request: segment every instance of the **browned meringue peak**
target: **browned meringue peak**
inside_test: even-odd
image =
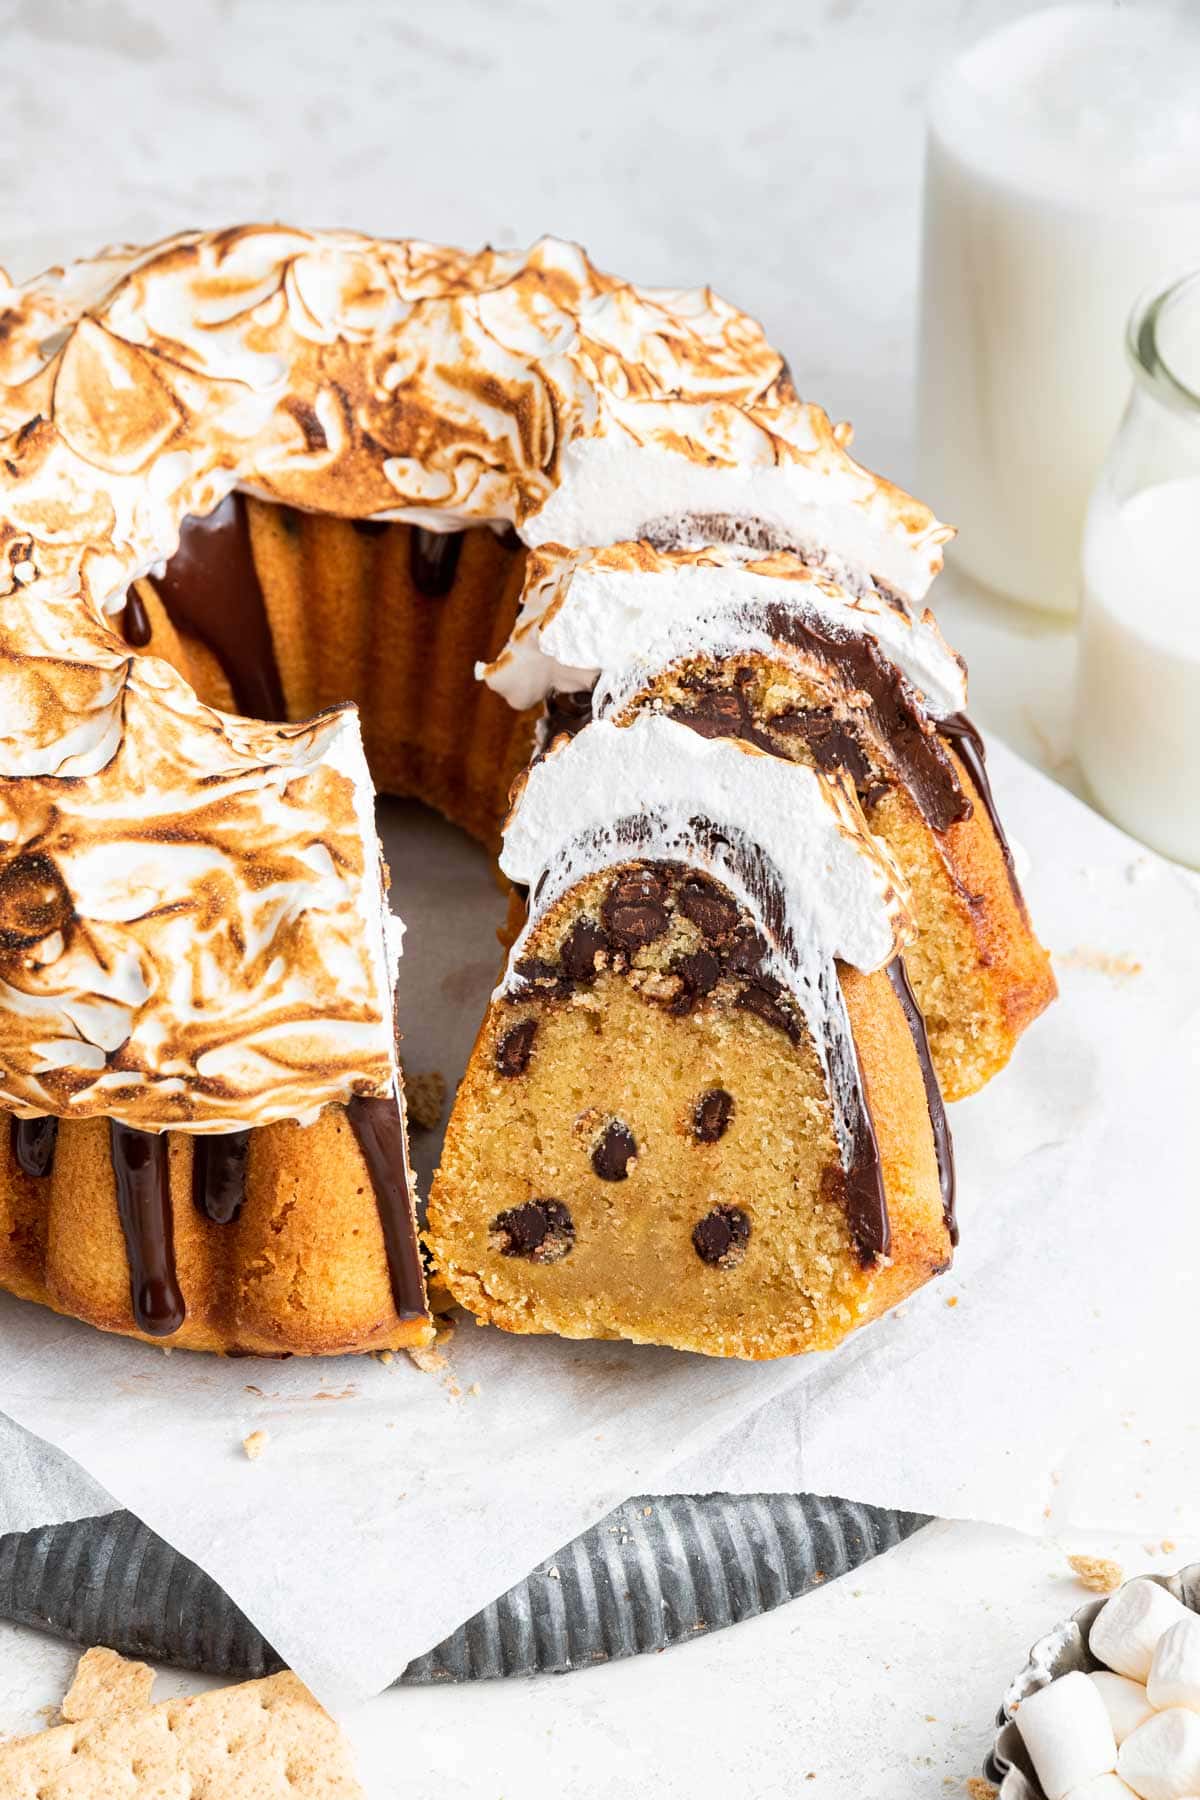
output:
[[[526,254],[486,251],[473,255],[416,242],[381,242],[352,235],[250,225],[233,231],[184,234],[143,250],[120,251],[7,291],[0,359],[0,423],[9,433],[3,479],[5,560],[104,603],[173,547],[183,515],[207,510],[234,484],[299,506],[351,516],[394,514],[442,527],[463,520],[516,520],[528,541],[600,542],[637,535],[645,523],[725,511],[756,515],[770,532],[830,534],[911,593],[925,592],[948,534],[925,508],[855,464],[821,408],[798,401],[782,362],[755,322],[708,291],[643,290],[597,271],[577,246],[544,238]],[[32,444],[20,432],[37,418]]]
[[[229,718],[202,706],[168,664],[126,655],[123,671],[107,660],[119,730],[114,754],[84,780],[9,778],[0,783],[0,836],[7,852],[0,876],[0,1098],[16,1111],[110,1116],[149,1130],[181,1125],[213,1130],[310,1115],[330,1101],[389,1090],[394,1074],[388,961],[382,933],[380,868],[373,838],[370,789],[352,708],[280,728]]]
[[[133,657],[102,625],[132,582],[174,552],[185,516],[208,513],[233,487],[341,516],[397,516],[443,528],[471,520],[517,520],[526,539],[631,537],[647,509],[677,519],[722,505],[786,532],[798,519],[853,553],[879,551],[881,573],[920,593],[938,566],[945,532],[926,510],[854,464],[821,409],[801,403],[757,324],[708,292],[644,291],[597,272],[577,247],[547,238],[522,255],[251,225],[119,251],[0,293],[0,828],[8,856],[0,866],[0,1097],[18,1109],[105,1113],[149,1129],[264,1123],[389,1084],[394,1056],[370,786],[353,717],[341,712],[298,727],[257,726],[213,713],[162,663]]]

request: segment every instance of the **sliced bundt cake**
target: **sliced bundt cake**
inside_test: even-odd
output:
[[[1056,992],[1049,962],[1031,929],[1007,842],[992,800],[980,739],[965,716],[966,672],[932,619],[885,582],[855,571],[826,548],[769,552],[737,545],[661,550],[644,541],[578,552],[545,545],[529,559],[520,620],[507,646],[482,674],[520,710],[547,699],[546,736],[591,716],[627,721],[645,710],[668,716],[707,736],[735,738],[793,762],[844,773],[853,781],[870,830],[886,841],[910,885],[916,931],[904,960],[926,1021],[942,1091],[953,1100],[978,1090],[1008,1059],[1020,1034]]]
[[[851,460],[848,431],[804,401],[756,324],[712,294],[643,290],[595,270],[578,248],[546,239],[522,256],[254,226],[121,251],[3,292],[0,394],[0,1100],[12,1116],[0,1153],[0,1286],[106,1328],[181,1346],[269,1353],[368,1350],[429,1339],[392,1012],[399,923],[390,919],[371,808],[373,784],[420,797],[496,846],[512,778],[538,749],[508,828],[503,866],[530,906],[457,1105],[430,1225],[444,1276],[465,1302],[510,1328],[617,1334],[754,1357],[830,1343],[941,1267],[950,1251],[950,1165],[934,1060],[955,1094],[985,1081],[1052,990],[990,806],[977,740],[961,715],[961,670],[920,608],[948,533],[926,509]],[[933,1023],[931,1062],[914,988]]]
[[[909,933],[902,881],[887,852],[868,832],[846,776],[791,764],[736,739],[702,737],[670,718],[639,715],[627,727],[600,720],[554,742],[518,791],[501,864],[531,890],[530,919],[512,951],[459,1095],[430,1202],[429,1237],[442,1279],[470,1310],[514,1330],[631,1338],[756,1359],[827,1347],[948,1263],[953,1233],[951,1168],[938,1169],[944,1122],[919,1015],[907,1000],[900,953]]]

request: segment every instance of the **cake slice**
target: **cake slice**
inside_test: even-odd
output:
[[[501,867],[531,892],[529,919],[511,954],[461,1087],[429,1204],[429,1242],[446,1287],[477,1316],[511,1330],[656,1342],[718,1355],[763,1358],[828,1347],[948,1264],[954,1228],[939,1172],[940,1096],[926,1072],[920,1016],[906,1005],[899,955],[909,931],[902,881],[887,852],[870,837],[844,775],[795,766],[736,740],[705,738],[673,720],[639,714],[626,726],[598,720],[551,744],[517,793]]]
[[[802,766],[841,771],[853,782],[868,825],[890,848],[910,887],[916,932],[904,961],[926,1023],[941,1087],[951,1101],[976,1091],[1007,1061],[1021,1032],[1055,996],[1049,960],[1032,930],[1007,841],[991,797],[980,739],[966,716],[966,672],[931,617],[879,578],[868,578],[827,549],[764,552],[728,544],[672,551],[635,541],[581,552],[546,546],[529,558],[521,616],[504,652],[481,673],[518,711],[546,701],[545,739],[590,717],[627,721],[643,711],[666,715],[709,737],[734,738]]]

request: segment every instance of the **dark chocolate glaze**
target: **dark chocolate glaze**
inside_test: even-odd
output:
[[[939,831],[971,815],[972,805],[936,732],[928,728],[902,674],[881,652],[869,634],[841,633],[818,621],[803,618],[787,606],[775,602],[764,609],[764,627],[776,641],[791,646],[867,697],[876,733],[890,749],[900,777],[928,825]],[[819,715],[829,722],[820,747],[814,744],[814,756],[827,767],[843,766],[860,784],[867,772],[863,751],[851,727],[839,725],[831,714]],[[778,754],[779,745],[767,735],[772,728],[783,734],[808,734],[799,714],[788,714],[777,720],[758,721],[755,743]],[[683,723],[691,723],[684,711],[678,714]]]
[[[438,532],[418,527],[413,529],[410,541],[410,571],[413,584],[422,595],[432,598],[445,597],[453,585],[461,553],[464,531]]]
[[[245,1179],[250,1140],[250,1130],[236,1130],[216,1135],[196,1135],[193,1139],[192,1187],[194,1204],[203,1215],[217,1224],[230,1224],[238,1217],[246,1197]]]
[[[127,594],[120,622],[123,637],[130,646],[137,648],[145,647],[150,641],[152,632],[149,616],[141,598],[132,587]]]
[[[422,1265],[408,1180],[403,1125],[398,1104],[394,1097],[374,1098],[355,1096],[347,1106],[347,1115],[365,1160],[375,1194],[385,1241],[395,1307],[400,1320],[426,1317]]]
[[[168,1141],[165,1134],[151,1134],[110,1119],[111,1157],[116,1178],[118,1212],[126,1244],[134,1320],[141,1331],[153,1337],[167,1337],[183,1325],[187,1312],[177,1281],[168,1168]]]
[[[903,957],[898,955],[887,966],[887,972],[906,1017],[920,1064],[936,1153],[944,1218],[952,1245],[958,1245],[959,1233],[956,1215],[956,1179],[953,1145],[940,1085],[932,1060],[925,1021],[910,983]]]
[[[284,720],[286,712],[282,683],[273,647],[264,598],[254,564],[246,500],[241,494],[231,494],[209,515],[184,520],[178,549],[154,584],[173,623],[201,640],[215,654],[233,690],[236,706],[247,716],[270,721]]]
[[[1026,908],[1016,873],[1012,851],[997,811],[986,765],[986,754],[981,734],[964,712],[947,716],[937,721],[937,730],[949,743],[963,764],[991,823],[1002,852],[1011,889],[1024,916]]]
[[[35,1178],[44,1178],[52,1172],[59,1120],[52,1115],[26,1119],[14,1117],[10,1119],[10,1142],[15,1161],[25,1175]]]
[[[880,1152],[866,1098],[865,1085],[856,1048],[851,1040],[850,1048],[857,1078],[857,1087],[854,1093],[850,1159],[844,1175],[844,1202],[848,1225],[862,1265],[867,1268],[890,1252],[891,1234]]]

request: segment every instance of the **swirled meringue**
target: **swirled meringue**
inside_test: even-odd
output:
[[[757,324],[712,294],[640,289],[596,270],[578,247],[545,238],[524,255],[252,226],[182,234],[145,249],[122,248],[0,293],[0,1099],[17,1112],[108,1115],[145,1129],[217,1130],[312,1114],[330,1101],[389,1091],[395,1076],[388,932],[366,769],[352,708],[284,727],[214,713],[165,663],[133,654],[108,626],[132,582],[171,558],[185,517],[210,513],[234,488],[303,509],[433,526],[513,522],[527,543],[591,544],[657,527],[682,535],[713,511],[745,520],[769,539],[817,538],[916,597],[936,574],[947,532],[928,511],[851,460],[846,431],[798,396]]]

